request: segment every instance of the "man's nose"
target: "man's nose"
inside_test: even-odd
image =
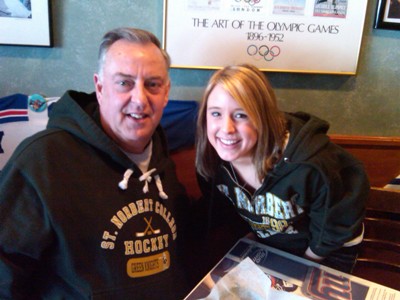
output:
[[[132,88],[131,97],[131,102],[137,103],[138,104],[143,105],[147,104],[147,96],[146,89],[144,85],[145,84],[137,83],[133,89]]]

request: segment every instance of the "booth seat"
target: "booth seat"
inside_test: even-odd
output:
[[[343,135],[333,134],[329,136],[333,142],[341,146],[351,153],[363,163],[369,178],[371,186],[383,188],[392,182],[398,184],[398,181],[394,180],[400,175],[400,136],[392,137],[369,136],[349,135]]]

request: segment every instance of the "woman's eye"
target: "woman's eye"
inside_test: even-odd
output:
[[[235,116],[236,119],[247,119],[248,118],[246,114],[244,113],[236,113]]]
[[[218,112],[211,112],[211,114],[210,112],[211,116],[215,117],[219,117],[220,115],[220,113]]]

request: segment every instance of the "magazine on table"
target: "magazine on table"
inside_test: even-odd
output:
[[[400,292],[390,288],[318,264],[313,262],[267,246],[246,238],[241,238],[232,248],[189,294],[184,300],[205,299],[223,299],[225,295],[229,294],[229,299],[240,299],[244,297],[248,299],[313,299],[317,300],[334,299],[345,300],[349,299],[370,300],[400,300]],[[250,269],[256,272],[261,271],[253,276],[248,273]],[[252,269],[254,264],[257,270]],[[267,289],[261,292],[262,288]],[[264,274],[266,278],[261,278]],[[258,278],[263,281],[258,282]]]

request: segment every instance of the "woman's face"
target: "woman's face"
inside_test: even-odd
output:
[[[216,85],[209,95],[207,102],[206,118],[207,122],[207,133],[208,139],[222,160],[234,163],[251,162],[253,157],[255,147],[258,137],[257,131],[243,108],[239,106],[237,102],[220,85]]]

